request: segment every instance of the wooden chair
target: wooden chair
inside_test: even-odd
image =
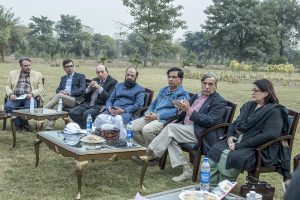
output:
[[[234,114],[236,109],[237,105],[229,101],[225,101],[227,102],[226,109],[224,117],[224,123],[218,124],[212,127],[206,129],[202,131],[199,135],[198,139],[198,143],[184,143],[178,144],[181,146],[182,150],[187,152],[189,153],[190,161],[193,165],[193,174],[192,181],[195,182],[197,181],[200,164],[201,158],[201,156],[205,154],[202,151],[202,145],[204,142],[205,137],[213,131],[217,129],[223,128],[224,130],[225,128],[224,133],[226,133],[229,126],[232,123]],[[159,165],[161,169],[164,169],[166,163],[167,155],[167,150],[164,155],[160,160],[160,161]]]
[[[11,117],[12,115],[13,114],[9,114],[5,115],[2,119],[1,117],[0,120],[3,119],[3,130],[6,130],[7,119]],[[41,97],[40,96],[36,96],[38,97],[35,97],[37,102],[37,108],[41,108],[43,107],[43,103],[44,103]],[[5,95],[4,100],[4,105],[5,105],[9,98],[7,95]],[[42,81],[42,82],[44,86],[45,79],[43,76]],[[19,107],[16,109],[26,109],[23,107]]]
[[[299,113],[293,110],[289,109],[287,109],[288,116],[289,122],[289,130],[287,135],[281,136],[278,138],[274,140],[268,142],[262,145],[256,149],[256,160],[255,169],[252,171],[248,171],[248,175],[255,177],[258,179],[260,175],[260,173],[264,173],[277,172],[280,166],[280,160],[278,160],[278,164],[268,167],[262,166],[262,156],[263,150],[267,148],[271,145],[275,143],[287,143],[288,147],[292,153],[292,149],[295,135],[297,127],[299,120]],[[283,176],[284,182],[286,177],[284,177]]]
[[[153,99],[154,91],[150,89],[146,88],[145,89],[145,93],[144,104],[142,108],[141,108],[137,111],[132,114],[132,119],[136,119],[144,115],[144,114],[147,110],[151,103]]]

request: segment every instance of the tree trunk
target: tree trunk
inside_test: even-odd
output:
[[[280,36],[279,43],[279,48],[280,46],[279,51],[279,55],[282,56],[283,56],[284,51],[283,38],[284,37]]]
[[[0,48],[1,62],[4,62],[5,61],[4,56],[4,49],[2,45]]]
[[[144,61],[144,67],[148,66],[147,65],[148,59],[149,48],[149,45],[147,44],[145,48],[145,52]]]

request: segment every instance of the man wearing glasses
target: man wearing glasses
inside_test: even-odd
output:
[[[146,113],[143,117],[137,119],[132,122],[134,133],[134,139],[138,142],[146,146],[148,146],[151,141],[160,133],[163,128],[165,122],[172,118],[176,116],[177,112],[177,108],[174,106],[174,102],[184,100],[184,99],[188,101],[190,98],[188,93],[182,85],[184,73],[181,68],[173,67],[168,70],[167,72],[168,86],[163,87],[158,94],[156,98],[150,105]]]
[[[118,81],[111,77],[108,73],[107,67],[101,64],[96,67],[96,73],[97,77],[92,80],[89,84],[85,91],[85,95],[86,103],[84,103],[73,108],[69,111],[69,115],[72,120],[79,125],[82,129],[86,129],[86,119],[89,113],[91,115],[93,119],[93,121],[98,114],[99,114],[101,107],[101,106],[105,105],[106,101],[110,95]]]
[[[180,182],[191,179],[192,175],[192,170],[183,154],[181,147],[177,144],[184,143],[197,143],[198,141],[196,137],[204,129],[223,122],[226,106],[226,102],[222,96],[216,92],[218,79],[216,75],[212,74],[204,74],[201,79],[201,91],[197,94],[193,95],[190,100],[177,101],[173,102],[179,111],[178,118],[179,123],[171,123],[164,127],[160,134],[154,138],[154,139],[149,145],[147,149],[147,154],[150,160],[156,158],[161,157],[167,149],[171,163],[172,168],[178,167],[182,167],[183,171],[181,175],[171,178],[175,182]],[[203,152],[207,152],[207,148],[219,141],[219,137],[223,135],[223,130],[218,129],[214,133],[210,133],[205,139],[203,148]]]
[[[63,104],[63,108],[71,108],[75,107],[76,103],[76,101],[79,101],[83,99],[86,86],[85,85],[85,75],[83,74],[78,73],[74,71],[74,65],[72,60],[67,59],[63,61],[63,66],[64,70],[67,74],[61,78],[60,84],[56,90],[56,95],[43,107],[46,108],[53,109],[57,110],[58,106],[59,99],[62,99]],[[54,121],[48,121],[47,126],[46,124],[46,129],[49,130],[53,129],[54,123]]]
[[[35,97],[39,96],[44,95],[44,91],[42,79],[42,73],[32,70],[31,69],[31,60],[28,58],[21,58],[19,61],[20,66],[20,70],[15,70],[10,72],[5,88],[6,94],[9,98],[5,105],[5,109],[7,113],[12,113],[13,110],[20,107],[29,108],[30,106],[30,101],[31,97]],[[21,118],[17,118],[15,122],[16,128],[20,130],[20,129],[24,128],[28,131],[33,131],[29,125],[27,120],[22,120]],[[37,105],[35,99],[35,107]]]

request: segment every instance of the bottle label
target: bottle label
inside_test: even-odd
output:
[[[129,138],[133,138],[133,130],[127,130],[127,137]]]
[[[210,172],[206,172],[205,170],[205,172],[201,171],[200,174],[200,183],[205,183],[203,184],[207,183],[206,184],[210,183]]]

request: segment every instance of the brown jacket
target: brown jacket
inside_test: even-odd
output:
[[[30,73],[30,77],[31,93],[32,93],[34,97],[44,95],[44,90],[42,80],[42,74],[39,72],[33,70],[32,69]],[[21,71],[21,69],[17,70],[15,70],[10,72],[7,82],[5,86],[5,91],[8,96],[12,93],[14,93],[16,87],[18,82]]]

